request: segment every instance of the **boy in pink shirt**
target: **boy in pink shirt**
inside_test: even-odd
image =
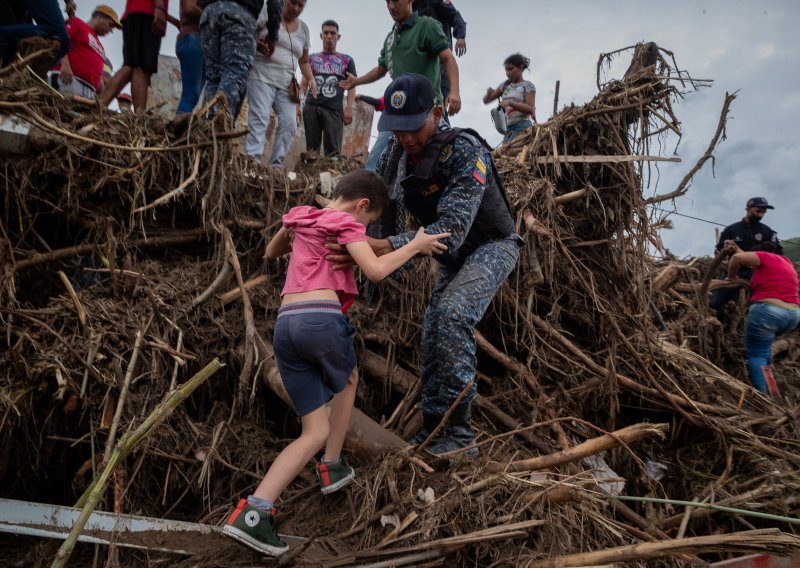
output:
[[[343,313],[342,306],[347,306],[358,294],[353,270],[334,270],[334,264],[325,258],[331,253],[324,245],[332,234],[371,281],[380,281],[417,254],[430,255],[448,250],[441,242],[449,233],[427,235],[422,227],[407,245],[377,258],[367,242],[366,227],[380,217],[389,200],[387,188],[382,178],[372,172],[357,170],[343,177],[334,191],[334,199],[325,210],[303,205],[293,208],[283,218],[283,225],[267,245],[267,256],[274,259],[292,252],[273,338],[277,363],[285,387],[302,422],[302,434],[280,453],[253,494],[241,500],[223,528],[224,533],[264,554],[277,556],[289,549],[276,533],[274,503],[310,459],[324,446],[324,453],[315,466],[322,493],[330,493],[348,485],[354,478],[354,471],[340,456],[355,400],[357,377],[356,360],[352,337],[354,330]],[[326,405],[329,401],[330,417]]]

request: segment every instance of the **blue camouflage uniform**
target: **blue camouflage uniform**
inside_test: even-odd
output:
[[[218,92],[222,92],[226,98],[234,119],[238,114],[246,92],[247,80],[255,58],[257,38],[257,21],[263,2],[256,0],[206,0],[200,23],[201,40],[205,62],[205,100],[209,100]],[[267,28],[269,37],[275,41],[279,29],[282,0],[266,0],[269,17]]]
[[[516,264],[523,239],[513,231],[513,219],[504,196],[502,205],[495,204],[505,218],[505,234],[499,234],[492,238],[476,238],[472,226],[480,221],[484,226],[483,236],[491,235],[492,219],[487,220],[481,207],[490,184],[496,189],[498,183],[489,152],[477,138],[468,132],[459,132],[452,141],[443,146],[435,162],[435,177],[444,182],[444,186],[433,191],[442,191],[434,210],[423,214],[428,218],[422,219],[408,206],[409,211],[425,226],[428,234],[450,232],[451,236],[441,241],[448,246],[448,253],[435,256],[441,265],[440,275],[425,312],[422,331],[421,406],[424,415],[442,416],[465,387],[474,381],[476,366],[476,349],[474,330],[501,285]],[[417,167],[408,157],[401,146],[393,139],[376,168],[387,183],[392,204],[378,224],[378,229],[389,241],[395,250],[413,240],[416,231],[404,231],[406,191],[401,183],[404,179],[414,175]],[[476,389],[474,383],[464,399],[468,404],[476,397]],[[445,123],[441,123],[434,135],[451,130]]]

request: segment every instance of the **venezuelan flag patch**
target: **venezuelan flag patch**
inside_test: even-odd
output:
[[[483,185],[486,183],[486,174],[487,170],[486,166],[481,159],[476,159],[475,167],[472,174],[474,179]]]

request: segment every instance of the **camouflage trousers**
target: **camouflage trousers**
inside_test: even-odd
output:
[[[422,363],[421,373],[422,381],[421,408],[424,414],[443,415],[460,393],[475,378],[476,362],[476,345],[474,337],[475,326],[480,321],[499,288],[515,266],[519,255],[520,238],[516,235],[504,239],[487,242],[475,250],[461,267],[450,267],[443,265],[424,316],[421,347]],[[474,384],[464,400],[472,402],[478,392]]]
[[[220,91],[225,95],[234,118],[238,116],[246,91],[247,80],[254,61],[256,48],[256,19],[242,4],[229,0],[219,0],[208,5],[205,9],[200,21],[201,40],[205,62],[205,100],[209,100]]]

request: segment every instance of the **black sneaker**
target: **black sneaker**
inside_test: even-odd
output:
[[[322,494],[328,494],[336,491],[348,485],[354,480],[355,474],[354,469],[347,464],[343,460],[336,464],[326,464],[320,461],[316,462],[315,467],[319,482]]]
[[[255,550],[270,556],[276,557],[286,552],[290,548],[278,537],[275,519],[275,508],[268,512],[258,509],[248,504],[245,499],[241,499],[236,508],[229,518],[222,530],[224,534]]]

